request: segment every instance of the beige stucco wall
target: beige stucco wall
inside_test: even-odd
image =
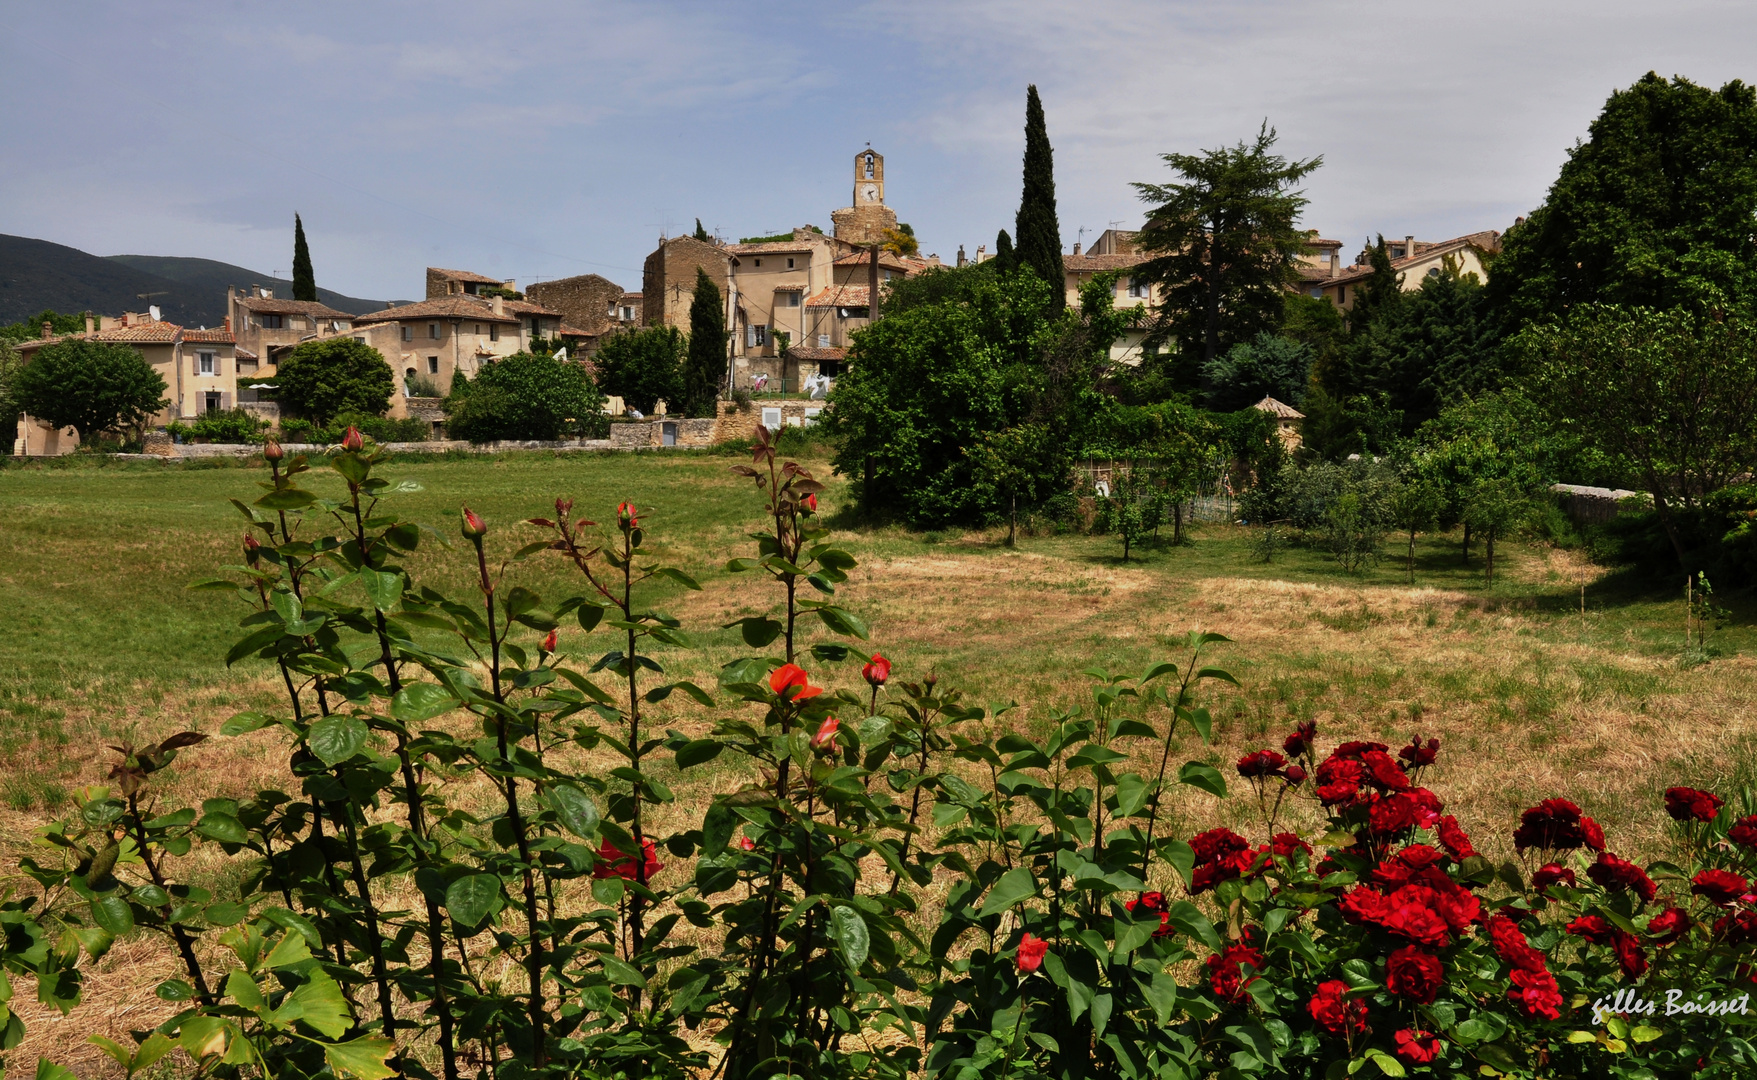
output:
[[[530,342],[524,324],[496,323],[465,318],[455,327],[448,318],[433,319],[417,318],[408,322],[390,321],[357,327],[352,335],[379,351],[391,368],[398,392],[393,395],[389,416],[401,419],[409,415],[402,390],[408,369],[413,368],[418,376],[435,382],[443,395],[449,393],[454,375],[460,369],[472,378],[484,363],[525,350]],[[411,340],[403,342],[401,330],[404,325],[411,327]],[[429,371],[429,357],[438,359],[438,373]],[[429,337],[429,326],[437,323],[439,338]],[[492,330],[498,327],[498,341]]]

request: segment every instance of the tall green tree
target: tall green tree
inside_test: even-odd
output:
[[[1664,311],[1591,304],[1580,306],[1563,322],[1531,328],[1519,340],[1529,351],[1529,387],[1560,430],[1578,433],[1587,444],[1627,462],[1632,473],[1649,494],[1681,565],[1691,570],[1690,554],[1705,538],[1690,536],[1688,525],[1707,496],[1757,471],[1757,325],[1747,321],[1700,316],[1678,308]]]
[[[695,220],[695,229],[693,234],[693,238],[699,241],[706,242],[710,242],[711,238],[703,225],[701,220],[698,216]]]
[[[1757,304],[1757,89],[1735,80],[1716,91],[1681,78],[1668,81],[1650,72],[1629,89],[1613,93],[1583,142],[1575,144],[1541,207],[1506,233],[1489,284],[1496,311],[1516,329],[1588,302],[1751,312]]]
[[[0,431],[6,432],[6,438],[12,438],[22,409],[19,396],[18,377],[22,369],[21,357],[15,346],[8,340],[0,337]]]
[[[380,351],[349,336],[303,342],[295,347],[277,369],[278,401],[285,414],[323,425],[342,412],[356,412],[379,417],[387,411],[395,386],[391,370]]]
[[[1002,273],[1009,273],[1017,269],[1019,260],[1011,237],[1005,229],[998,231],[996,242],[994,262],[996,270]]]
[[[1027,96],[1022,198],[1016,217],[1014,237],[1019,264],[1030,268],[1055,291],[1050,305],[1058,310],[1065,306],[1063,261],[1056,207],[1052,148],[1048,138],[1043,108],[1035,85],[1029,85]]]
[[[687,357],[682,380],[682,406],[686,415],[696,417],[715,416],[716,402],[727,368],[727,336],[724,305],[720,291],[703,269],[698,267],[697,281],[690,309],[690,328]]]
[[[295,245],[292,269],[292,287],[293,299],[301,301],[314,301],[318,299],[311,259],[300,216],[296,212],[295,219]]]
[[[1309,233],[1298,228],[1298,217],[1308,201],[1296,186],[1322,163],[1322,157],[1291,161],[1274,152],[1276,133],[1265,123],[1253,141],[1194,154],[1170,153],[1162,158],[1179,178],[1170,184],[1135,183],[1141,198],[1152,206],[1139,242],[1153,257],[1134,272],[1161,285],[1164,299],[1155,312],[1149,341],[1176,341],[1189,370],[1222,354],[1230,347],[1280,325],[1288,286],[1298,281],[1298,263],[1309,247]]]
[[[512,439],[547,440],[583,435],[596,436],[608,425],[602,414],[603,395],[586,374],[583,364],[522,352],[482,366],[473,382],[460,382],[445,402],[448,433],[475,443]]]
[[[1371,270],[1368,277],[1354,288],[1354,300],[1348,310],[1348,325],[1350,330],[1357,333],[1365,329],[1383,312],[1397,303],[1402,297],[1403,275],[1394,270],[1383,234],[1378,234],[1376,242],[1369,242],[1365,248]]]
[[[1309,347],[1282,335],[1265,331],[1249,342],[1241,342],[1202,367],[1206,404],[1211,410],[1228,412],[1249,407],[1267,395],[1297,408],[1304,403],[1314,356]]]
[[[142,427],[170,403],[164,396],[167,387],[163,378],[136,350],[125,345],[69,338],[41,347],[13,378],[20,410],[56,428],[76,428],[82,443],[90,443],[95,436],[111,431]]]

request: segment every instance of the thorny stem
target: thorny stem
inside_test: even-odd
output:
[[[899,866],[905,865],[918,818],[923,781],[927,771],[931,725],[934,709],[924,708],[922,714],[919,763],[914,782],[908,824],[898,858]],[[889,893],[895,895],[900,885],[901,874],[894,871]]]
[[[195,953],[191,939],[180,924],[171,922],[170,930],[196,989],[198,1000],[205,1006],[212,1006],[214,1001]],[[129,816],[141,858],[154,884],[168,895],[169,889],[152,854],[138,805],[138,792],[131,792],[128,796]],[[171,906],[168,900],[165,909],[168,915]]]
[[[395,1020],[389,980],[386,970],[377,915],[361,860],[355,824],[351,806],[344,805],[340,816],[345,830],[354,884],[361,898],[361,909],[365,922],[366,937],[380,1007],[383,1033],[394,1038]]]
[[[1178,717],[1177,709],[1183,705],[1190,684],[1194,677],[1199,650],[1194,652],[1179,688],[1178,694],[1172,705],[1172,714],[1167,730],[1162,757],[1149,803],[1149,819],[1143,851],[1142,880],[1146,882],[1150,864],[1154,831]]]

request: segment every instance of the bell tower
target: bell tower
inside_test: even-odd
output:
[[[882,205],[884,201],[884,157],[869,147],[856,155],[853,206]]]

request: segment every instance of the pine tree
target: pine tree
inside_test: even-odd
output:
[[[705,229],[699,217],[695,218],[695,230],[693,236],[694,239],[704,242],[710,242],[711,238]]]
[[[683,411],[691,417],[712,417],[715,411],[715,403],[726,368],[726,334],[725,315],[721,292],[703,269],[698,267],[697,281],[690,310],[690,330],[683,382],[684,398]]]
[[[292,299],[302,301],[314,301],[318,300],[312,264],[300,216],[296,212],[295,219],[295,246],[292,270]]]
[[[1015,228],[1018,263],[1029,267],[1054,289],[1053,307],[1065,306],[1063,262],[1055,202],[1052,149],[1048,139],[1044,115],[1037,88],[1032,84],[1028,89],[1023,166],[1023,190]]]

